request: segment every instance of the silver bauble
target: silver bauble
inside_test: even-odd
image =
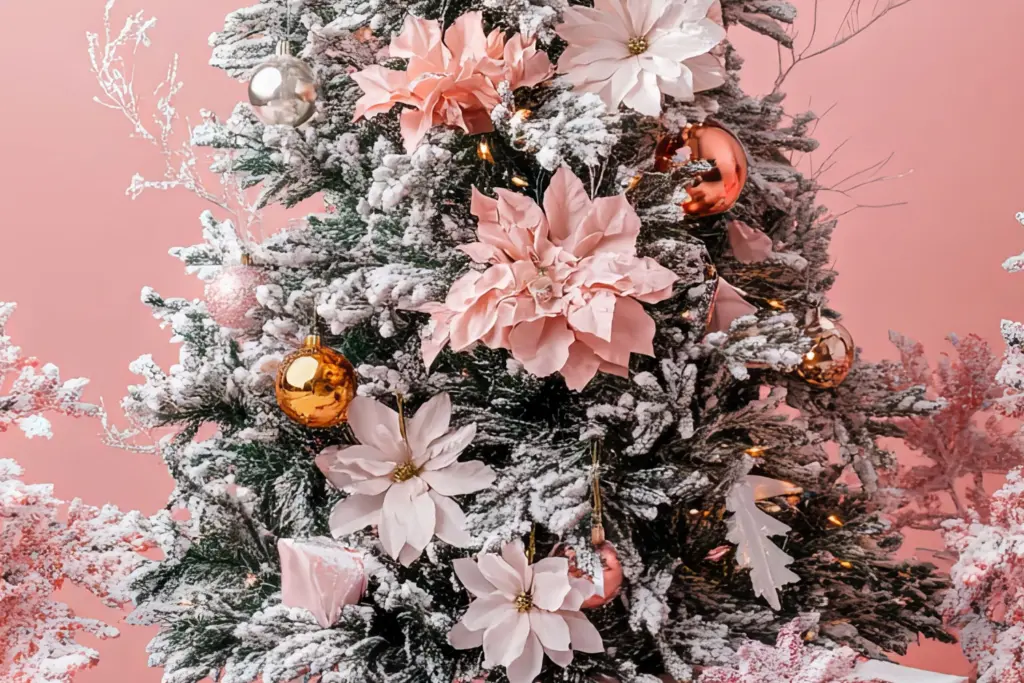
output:
[[[278,45],[277,54],[259,66],[251,77],[248,90],[250,102],[256,114],[265,124],[298,127],[310,119],[316,113],[317,88],[314,74],[310,66],[301,60],[290,55],[288,43],[283,41]]]

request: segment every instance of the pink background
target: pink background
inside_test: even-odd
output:
[[[846,46],[798,67],[787,84],[791,111],[810,104],[819,113],[836,104],[817,130],[824,155],[845,140],[836,180],[894,153],[891,172],[914,170],[908,177],[872,187],[859,198],[866,203],[908,202],[896,208],[857,211],[843,219],[832,249],[841,276],[832,298],[868,359],[892,356],[886,332],[894,328],[923,341],[934,355],[943,350],[945,334],[977,332],[998,346],[1000,318],[1024,319],[1019,303],[1024,283],[999,269],[1003,258],[1024,250],[1024,234],[1012,216],[1024,207],[1024,136],[1016,131],[1024,98],[1015,77],[1024,65],[1024,43],[1015,32],[1024,22],[1024,4],[1010,0],[987,2],[983,13],[958,0],[920,0],[900,9]],[[0,299],[21,304],[10,328],[27,352],[60,365],[66,376],[92,377],[89,399],[104,399],[116,417],[118,401],[134,378],[126,368],[139,354],[150,353],[165,366],[175,361],[176,351],[139,301],[140,287],[150,285],[168,296],[200,296],[201,288],[167,252],[168,248],[201,240],[197,216],[207,206],[186,192],[150,193],[134,203],[122,194],[133,172],[160,173],[156,149],[128,137],[128,123],[90,100],[99,91],[88,70],[84,32],[101,30],[102,1],[0,3],[0,25],[8,29],[0,46],[0,63],[6,64],[5,105],[0,111],[0,186],[5,187],[3,239],[0,243]],[[0,444],[0,454],[20,458],[31,482],[53,482],[59,496],[153,512],[161,507],[172,485],[160,461],[103,447],[94,422],[58,420],[54,440],[25,442],[11,433]],[[187,85],[178,102],[179,111],[195,120],[202,106],[226,115],[244,90],[207,65],[207,37],[242,0],[120,0],[120,13],[144,8],[159,18],[154,47],[139,60],[139,92],[149,94],[173,51],[182,54],[180,77]],[[121,639],[102,644],[103,663],[77,679],[83,683],[140,683],[159,680],[159,671],[147,669],[144,649],[150,630],[126,627]],[[743,83],[751,93],[765,93],[776,70],[773,44],[740,28],[731,33],[748,61]],[[953,673],[966,671],[956,647],[916,646],[907,663]],[[70,590],[70,600],[86,615],[116,620],[121,616]],[[831,26],[847,3],[831,0],[823,21]],[[935,547],[935,539],[923,538],[908,546]]]

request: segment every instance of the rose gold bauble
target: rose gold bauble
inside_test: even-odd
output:
[[[655,167],[658,172],[670,172],[674,167],[698,160],[713,162],[715,167],[697,178],[687,190],[690,199],[681,205],[686,215],[704,217],[726,212],[735,205],[745,185],[748,174],[747,155],[741,143],[732,133],[721,127],[707,124],[697,125],[688,124],[678,134],[664,137],[659,143],[655,152]]]
[[[605,605],[616,597],[621,589],[623,581],[623,569],[614,546],[608,541],[592,549],[599,555],[603,571],[603,593],[594,595],[582,602],[582,609],[589,609]],[[578,567],[576,563],[576,552],[571,548],[563,546],[557,546],[551,554],[566,557],[569,562],[569,573],[576,578],[585,578],[593,582],[593,577]]]
[[[347,419],[347,410],[356,393],[357,382],[356,373],[351,363],[341,354],[328,347],[321,346],[320,336],[313,335],[307,338],[303,347],[285,358],[278,372],[276,383],[276,395],[279,406],[290,419],[304,426],[314,428],[325,428],[338,425]]]
[[[244,260],[241,265],[225,267],[214,279],[208,282],[205,288],[206,307],[209,314],[218,325],[248,334],[258,331],[262,323],[253,313],[259,306],[256,294],[257,288],[270,282],[266,272]]]
[[[853,365],[855,354],[855,345],[851,334],[841,324],[821,317],[805,330],[805,335],[814,338],[814,346],[804,355],[796,373],[810,385],[821,388],[834,388],[840,385],[847,377]]]

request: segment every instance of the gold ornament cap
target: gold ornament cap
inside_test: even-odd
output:
[[[327,428],[341,424],[346,420],[349,405],[356,394],[357,378],[354,367],[344,356],[333,349],[323,346],[320,336],[313,334],[306,338],[302,347],[285,359],[278,373],[276,383],[276,397],[281,410],[294,422],[310,428]]]

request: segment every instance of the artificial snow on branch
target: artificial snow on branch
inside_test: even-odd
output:
[[[11,683],[68,683],[78,671],[96,665],[100,653],[76,639],[80,633],[103,639],[117,636],[119,631],[101,621],[78,616],[53,593],[70,582],[89,591],[110,607],[119,607],[130,601],[128,576],[149,562],[140,553],[152,547],[146,519],[137,513],[123,513],[113,506],[94,508],[76,499],[69,504],[55,497],[51,484],[28,484],[20,480],[23,470],[14,460],[0,458],[0,653],[0,678]],[[0,433],[9,425],[18,425],[28,437],[52,435],[46,414],[61,414],[73,417],[98,415],[99,407],[79,402],[87,380],[79,379],[61,383],[57,367],[48,364],[38,373],[35,358],[24,358],[3,329],[15,306],[0,302]]]

